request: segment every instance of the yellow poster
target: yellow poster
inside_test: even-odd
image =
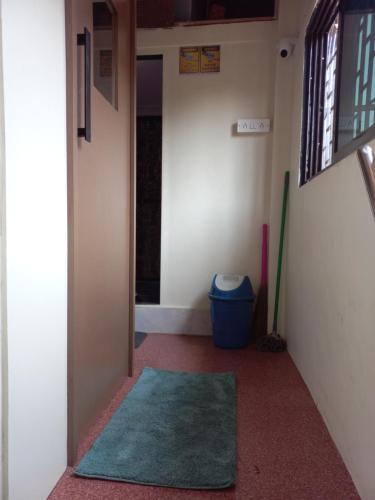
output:
[[[202,73],[215,72],[220,72],[220,46],[206,46],[201,48],[201,66],[200,70]]]
[[[200,51],[199,47],[180,47],[180,73],[199,73],[200,67]]]

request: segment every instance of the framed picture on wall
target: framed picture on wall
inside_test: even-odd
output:
[[[200,47],[180,47],[180,73],[183,74],[195,73],[199,73],[200,69]]]
[[[200,69],[202,73],[220,72],[220,46],[216,45],[217,46],[206,46],[201,48],[201,67]]]

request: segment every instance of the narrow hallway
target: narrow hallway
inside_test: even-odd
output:
[[[89,448],[123,398],[129,391],[144,367],[201,372],[219,372],[234,371],[237,383],[237,475],[236,486],[227,490],[207,491],[180,490],[98,480],[89,480],[75,477],[69,467],[48,500],[105,500],[188,499],[275,500],[346,500],[359,498],[352,481],[331,439],[319,413],[289,354],[266,354],[257,352],[252,348],[231,351],[214,348],[211,337],[150,334],[136,351],[136,365],[135,376],[125,382],[108,408],[92,428],[89,437],[81,447],[79,455],[83,455]]]

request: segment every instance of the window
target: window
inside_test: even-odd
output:
[[[375,0],[320,0],[315,9],[306,32],[305,55],[304,108],[302,134],[300,184],[304,184],[320,172],[341,159],[375,136]]]
[[[94,58],[94,83],[95,87],[113,107],[117,108],[117,56],[116,52],[117,44],[117,17],[116,12],[110,1],[107,0],[99,2],[95,1],[92,6],[93,10]]]
[[[248,2],[248,0],[192,0],[188,2],[185,0],[175,0],[175,22],[214,21],[233,19],[272,18],[275,16],[275,0],[261,0]]]
[[[137,0],[137,22],[138,28],[162,28],[171,27],[175,25],[195,25],[237,22],[255,20],[272,20],[276,18],[277,4],[276,0]]]

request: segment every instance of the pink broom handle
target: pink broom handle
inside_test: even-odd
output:
[[[262,256],[261,277],[261,285],[267,285],[268,281],[268,230],[268,226],[267,224],[263,224],[262,229]]]

